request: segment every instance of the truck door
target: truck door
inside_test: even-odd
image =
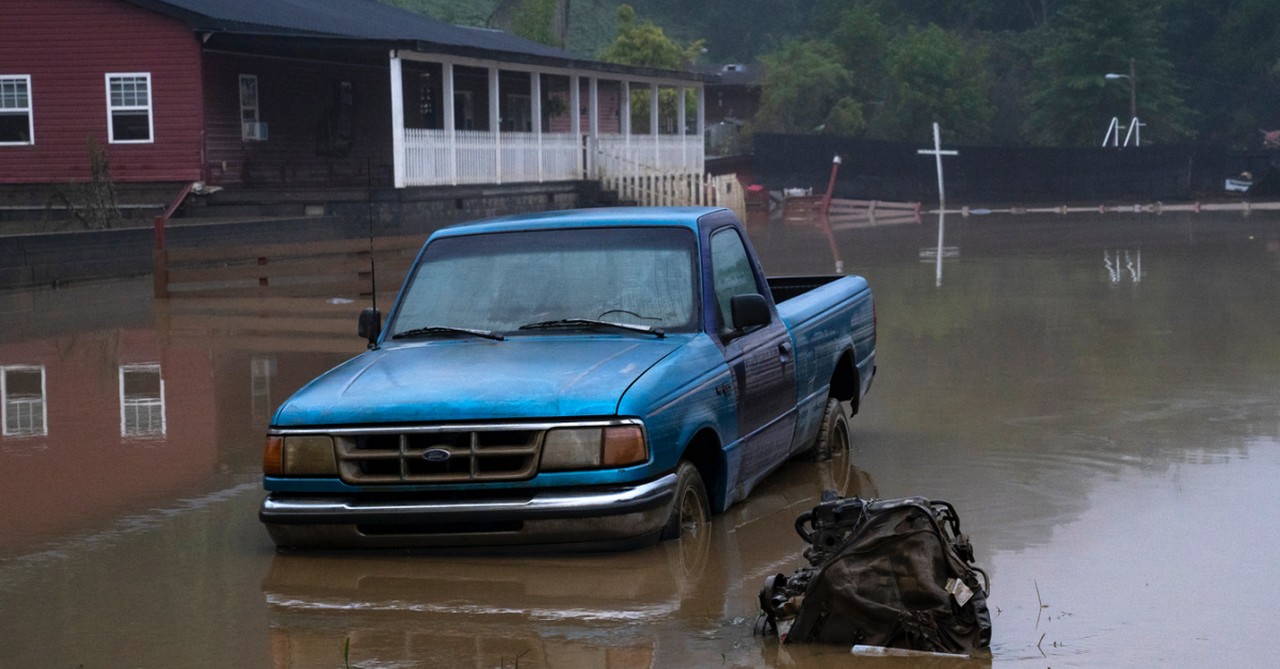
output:
[[[744,332],[733,332],[730,302],[732,296],[749,293],[769,294],[767,286],[754,264],[736,227],[728,226],[712,230],[709,240],[712,287],[714,295],[714,319],[724,346],[726,361],[733,373],[742,453],[738,480],[730,483],[742,487],[739,494],[746,494],[755,483],[787,457],[791,444],[795,422],[796,391],[794,353],[789,332],[772,307],[770,323]]]

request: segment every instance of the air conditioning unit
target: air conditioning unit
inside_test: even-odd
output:
[[[268,123],[264,122],[246,122],[242,124],[242,139],[245,141],[266,141],[268,138]]]

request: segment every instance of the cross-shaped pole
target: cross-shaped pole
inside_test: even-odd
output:
[[[952,150],[942,150],[940,144],[940,134],[938,122],[932,124],[933,131],[934,147],[932,150],[926,149],[917,150],[917,154],[927,154],[934,155],[937,167],[939,196],[939,209],[944,211],[945,207],[944,177],[943,176],[942,157],[958,155],[958,151]]]

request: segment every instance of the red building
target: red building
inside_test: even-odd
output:
[[[0,188],[7,184],[64,184],[91,178],[95,153],[108,161],[113,182],[185,185],[196,181],[229,188],[290,185],[353,185],[418,186],[572,180],[598,177],[604,166],[635,165],[667,171],[702,172],[703,75],[604,64],[496,31],[453,26],[371,0],[257,0],[248,4],[215,0],[5,0],[0,3]],[[676,90],[699,99],[697,119],[685,119],[685,105],[677,105],[679,118],[661,119],[657,97],[662,89]],[[638,95],[652,100],[648,118],[631,122]]]
[[[113,178],[123,181],[200,181],[205,121],[201,79],[202,51],[190,28],[178,20],[122,2],[95,0],[6,0],[0,4],[0,183],[64,182],[90,176],[89,141],[108,150]]]

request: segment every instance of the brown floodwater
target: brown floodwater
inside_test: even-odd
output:
[[[855,468],[794,461],[713,524],[702,539],[625,553],[588,555],[277,554],[257,519],[261,438],[275,405],[311,377],[362,348],[353,330],[361,303],[345,296],[267,300],[151,300],[149,279],[0,293],[0,370],[5,411],[0,446],[0,666],[7,667],[556,667],[938,667],[1263,666],[1273,662],[1273,613],[1280,598],[1280,390],[1280,218],[1260,214],[1108,214],[1104,215],[948,217],[938,264],[939,221],[834,231],[834,244],[815,227],[762,223],[751,230],[767,271],[774,274],[829,273],[836,263],[869,279],[878,298],[879,374],[860,414],[854,418]],[[923,496],[952,502],[991,580],[992,656],[979,662],[856,657],[847,648],[785,646],[751,635],[763,579],[804,564],[793,522],[829,486],[866,497]]]

